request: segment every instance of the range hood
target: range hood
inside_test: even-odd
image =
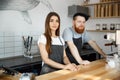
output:
[[[68,6],[68,16],[71,17],[76,13],[83,13],[89,15],[89,8],[87,7],[82,6],[78,5],[71,5],[73,6]]]

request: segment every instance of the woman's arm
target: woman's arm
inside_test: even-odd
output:
[[[45,63],[55,68],[62,69],[65,67],[64,65],[56,62],[52,60],[48,57],[48,54],[46,50],[45,44],[39,43],[40,54],[42,59],[44,62]]]
[[[48,57],[48,54],[46,50],[45,44],[39,43],[39,46],[41,57],[44,62],[45,63],[55,68],[62,69],[67,69],[73,71],[77,71],[76,65],[74,64],[66,64],[68,65],[61,64],[52,60]]]
[[[68,58],[64,49],[64,64],[70,64],[71,63]]]

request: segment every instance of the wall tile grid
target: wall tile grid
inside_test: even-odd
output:
[[[28,35],[33,37],[33,39],[31,49],[31,53],[34,54],[39,52],[37,44],[37,42],[39,35],[33,33],[29,33],[25,34],[27,33],[24,33],[20,32],[22,33],[14,32],[0,32],[0,59],[10,57],[19,56],[24,54],[24,51],[25,49],[22,37],[23,36],[26,38]]]

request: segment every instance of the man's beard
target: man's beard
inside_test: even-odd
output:
[[[83,26],[76,27],[75,25],[75,31],[80,34],[84,32],[85,27]]]

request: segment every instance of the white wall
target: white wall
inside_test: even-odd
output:
[[[1,24],[0,28],[1,27],[0,31],[11,31],[15,32],[14,31],[18,32],[19,30],[19,32],[30,31],[34,31],[43,32],[44,28],[44,22],[46,15],[50,12],[49,8],[44,5],[45,4],[40,3],[39,5],[31,10],[28,11],[29,14],[32,21],[32,24],[28,24],[28,23],[24,21],[24,19],[19,11],[7,10],[1,10],[0,13],[0,26]],[[67,14],[68,9],[67,11],[69,5],[78,4],[80,4],[80,0],[61,0],[63,1],[57,0],[48,0],[52,6],[55,12],[56,12],[60,15],[61,19],[61,27],[63,28],[67,26],[70,26],[71,25],[71,21],[70,23],[71,20],[67,17],[68,12]]]
[[[0,58],[2,58],[21,55],[24,53],[24,48],[23,43],[22,36],[25,36],[26,39],[28,35],[31,36],[33,36],[33,43],[31,52],[34,53],[38,52],[37,41],[40,34],[44,32],[44,24],[46,16],[50,11],[50,9],[45,5],[40,2],[40,4],[36,7],[30,10],[28,10],[28,12],[32,21],[32,24],[28,24],[24,19],[21,12],[20,11],[10,10],[0,10]],[[45,1],[49,1],[49,2],[54,10],[56,12],[60,15],[61,19],[61,34],[65,27],[67,27],[71,26],[71,18],[68,17],[68,6],[70,5],[77,4],[77,5],[81,3],[81,0],[51,0],[39,0],[45,2]]]

